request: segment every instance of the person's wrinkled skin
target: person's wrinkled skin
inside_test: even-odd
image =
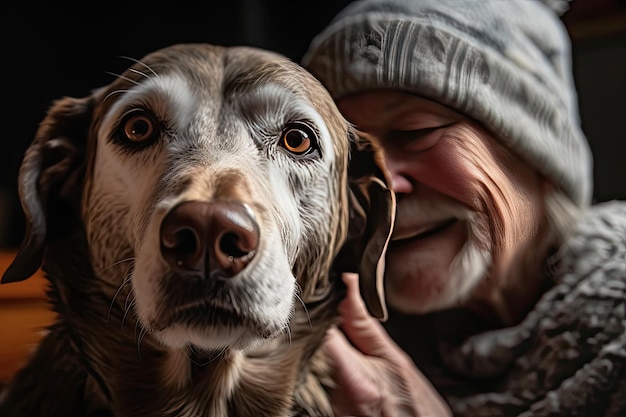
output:
[[[336,379],[337,387],[333,392],[332,402],[336,416],[452,416],[444,401],[428,381],[417,369],[410,358],[392,341],[380,323],[369,315],[359,294],[358,283],[358,276],[354,274],[344,274],[343,278],[348,288],[347,296],[339,307],[343,319],[342,329],[350,339],[352,345],[338,329],[329,331],[325,345],[326,352],[333,358],[337,369]]]
[[[488,320],[506,324],[520,319],[536,298],[541,283],[528,282],[528,276],[542,276],[524,272],[540,269],[541,258],[526,259],[523,254],[542,243],[538,234],[544,214],[543,193],[546,182],[525,163],[503,148],[481,125],[454,111],[435,102],[402,91],[376,90],[355,94],[338,100],[339,109],[359,130],[373,136],[382,144],[398,205],[396,222],[386,258],[385,290],[388,302],[393,309],[406,314],[422,314],[461,306],[466,307]],[[338,331],[329,334],[325,348],[336,363],[338,388],[333,392],[336,415],[383,416],[447,416],[452,414],[444,401],[407,355],[387,334],[380,323],[368,316],[363,308],[351,276],[345,276],[350,291],[342,306],[342,333]]]
[[[503,149],[489,133],[477,123],[437,103],[401,91],[379,90],[352,95],[338,101],[339,109],[358,129],[376,137],[382,143],[392,180],[392,187],[397,196],[397,217],[392,240],[388,248],[386,270],[386,292],[390,305],[404,313],[425,313],[452,307],[470,302],[490,316],[496,315],[504,323],[515,321],[528,308],[526,299],[534,297],[535,287],[526,281],[522,282],[517,270],[529,270],[523,255],[531,245],[535,245],[542,215],[542,182],[538,174],[526,164]]]

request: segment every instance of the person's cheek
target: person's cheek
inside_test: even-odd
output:
[[[415,172],[415,176],[419,178],[421,183],[459,202],[472,209],[476,209],[476,195],[477,173],[473,166],[468,163],[462,152],[457,146],[442,143],[437,146],[419,154],[416,158]]]

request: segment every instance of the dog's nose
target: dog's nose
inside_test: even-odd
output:
[[[164,219],[161,228],[161,250],[164,257],[174,269],[183,272],[200,272],[207,276],[222,276],[231,277],[242,271],[253,258],[259,243],[259,226],[243,204],[228,202],[205,202],[191,201],[182,203],[171,210]]]

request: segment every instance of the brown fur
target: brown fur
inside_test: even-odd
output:
[[[49,297],[58,317],[31,358],[0,397],[0,416],[262,416],[329,415],[330,365],[319,350],[327,328],[337,320],[335,307],[343,294],[339,274],[344,271],[361,272],[363,294],[373,314],[383,318],[381,262],[393,222],[393,197],[386,186],[378,150],[364,138],[356,136],[319,83],[297,65],[274,53],[244,47],[228,48],[198,44],[172,46],[144,57],[109,85],[82,99],[63,98],[52,105],[24,159],[20,172],[20,196],[29,226],[17,257],[3,278],[3,283],[27,279],[41,265],[50,282]],[[258,247],[247,257],[231,257],[236,273],[216,284],[208,274],[190,279],[166,257],[166,251],[154,239],[166,216],[187,200],[246,207],[258,231]],[[273,135],[258,128],[290,120],[293,102],[310,106],[321,118],[331,141],[320,140],[321,154],[302,161],[273,146]],[[157,85],[157,100],[141,92],[141,105],[149,108],[164,126],[158,139],[144,149],[113,138],[117,102],[153,80]],[[201,348],[189,341],[177,348],[178,338],[206,337],[205,329],[227,339],[229,329],[243,327],[254,336],[232,342],[203,341]],[[267,312],[274,289],[294,284],[297,291],[274,301],[289,307],[288,314]],[[166,86],[171,77],[184,81],[184,92]],[[271,268],[288,261],[287,273]],[[181,334],[171,331],[172,323],[185,328]],[[262,88],[279,85],[278,94]],[[188,304],[204,306],[186,311]],[[284,250],[287,261],[276,254]],[[275,200],[294,198],[296,203]],[[277,167],[269,180],[272,163]],[[286,196],[276,195],[281,186]]]

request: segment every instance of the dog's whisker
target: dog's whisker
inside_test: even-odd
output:
[[[104,272],[113,267],[125,262],[130,262],[134,261],[135,258],[133,257],[129,257],[117,261],[112,264],[107,266],[100,269],[99,272]]]
[[[133,291],[129,291],[127,294],[124,305],[124,310],[126,311],[135,303]]]
[[[141,76],[146,78],[150,78],[150,75],[149,75],[144,72],[137,70],[133,68],[129,68],[128,71],[133,73],[141,75]],[[147,68],[156,76],[157,75],[151,68]]]
[[[134,331],[134,335],[136,338],[138,334],[137,330],[138,328],[141,324],[139,320],[137,320],[135,322]]]
[[[141,61],[131,57],[127,56],[121,56],[122,59],[126,59],[141,65],[151,72],[154,76],[158,76],[158,74],[148,65]],[[147,78],[149,78],[150,77],[145,74],[140,72],[137,72],[142,75],[143,75]]]
[[[134,258],[127,258],[119,261],[103,269],[104,270],[120,264],[127,261],[131,261],[133,262],[129,265],[124,274],[124,278],[122,282],[116,291],[113,297],[112,297],[107,316],[107,323],[109,319],[112,311],[112,309],[114,304],[117,298],[124,286],[130,282],[132,277],[132,273],[134,269]]]
[[[124,313],[121,322],[121,330],[123,329],[124,323],[128,314],[133,306],[135,305],[135,300],[133,295],[131,291],[127,295],[127,300],[126,298]],[[133,299],[129,302],[127,301],[130,296]]]
[[[148,333],[148,330],[143,326],[141,326],[141,331],[140,329],[139,335],[137,339],[137,352],[140,359],[142,358],[141,351],[141,344],[143,340]]]
[[[141,75],[142,76],[146,78],[149,78],[149,75],[141,71],[131,68],[130,67],[129,72],[130,72]]]
[[[116,94],[124,94],[128,92],[130,90],[126,89],[119,89],[113,91],[108,94],[103,98],[103,102],[107,101],[109,98]]]
[[[310,328],[312,328],[312,324],[308,310],[308,309],[305,303],[297,291],[296,293],[294,293],[295,298],[298,300],[303,307],[304,312],[306,315],[308,323]]]
[[[113,296],[108,310],[106,322],[107,322],[111,319],[110,318],[115,301],[117,297],[120,293],[124,286],[130,282],[131,280],[132,274],[128,273],[121,284],[120,285]]]
[[[292,333],[290,325],[287,325],[285,329],[285,333],[287,334],[289,343],[289,347],[291,348],[292,344]]]
[[[141,83],[121,74],[119,74],[112,72],[106,71],[104,72],[117,78],[119,78],[125,80],[135,85],[139,85]]]

